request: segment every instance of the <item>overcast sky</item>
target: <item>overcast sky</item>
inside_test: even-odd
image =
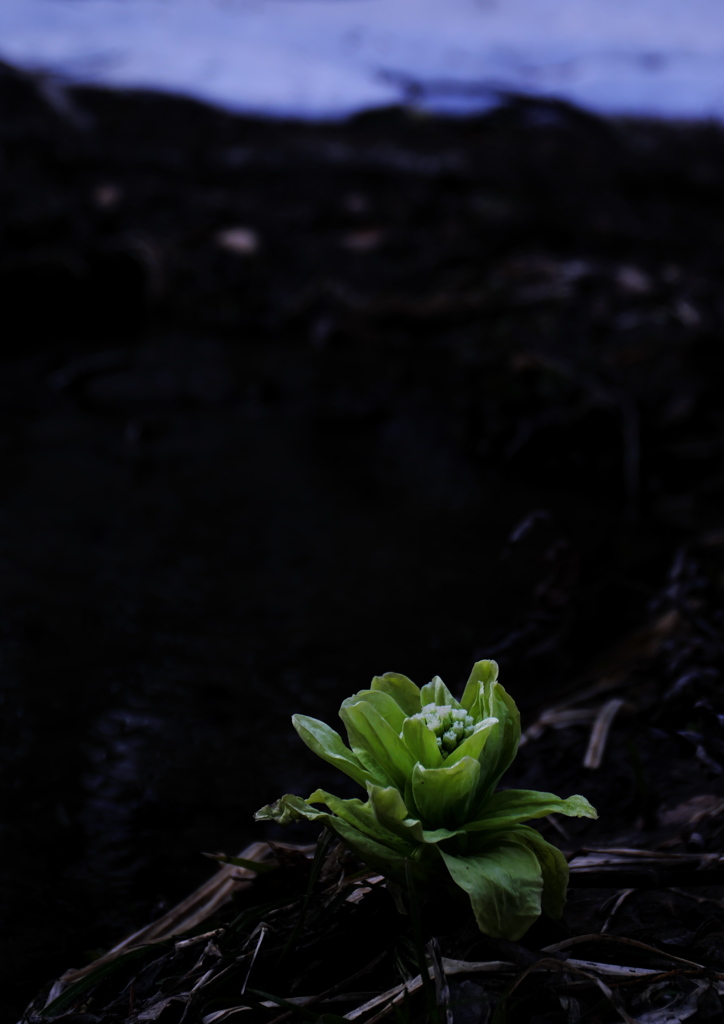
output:
[[[489,105],[500,89],[566,98],[598,112],[724,119],[724,0],[0,0],[0,57],[9,62],[66,76],[72,80],[183,92],[236,110],[307,117],[339,117],[362,108],[399,101],[405,83],[422,82],[424,103],[437,108],[460,110]]]

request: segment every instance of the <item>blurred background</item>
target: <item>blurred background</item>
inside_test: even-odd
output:
[[[717,0],[692,0],[684,6],[672,0],[427,0],[153,0],[5,0],[0,11],[0,55],[8,61],[66,81],[169,91],[212,102],[234,111],[279,116],[330,118],[413,99],[419,108],[458,114],[494,108],[501,92],[565,99],[597,113],[696,118],[721,117],[724,110],[724,18]]]
[[[16,984],[15,1013],[46,983],[157,916],[211,874],[201,850],[234,853],[264,833],[252,812],[280,794],[333,783],[289,726],[293,711],[333,720],[342,699],[388,669],[425,683],[436,672],[457,690],[477,658],[492,656],[526,715],[596,673],[615,644],[646,624],[684,562],[721,589],[724,411],[721,404],[724,234],[724,15],[715,4],[511,2],[406,3],[401,0],[175,0],[5,0],[0,11],[0,227],[2,494],[0,501],[3,848],[0,898],[13,935],[2,960]]]

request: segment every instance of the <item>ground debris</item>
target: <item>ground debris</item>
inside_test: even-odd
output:
[[[5,739],[3,920],[14,921],[2,962],[23,987],[14,1006],[69,964],[85,964],[32,1005],[35,1020],[49,999],[65,1021],[328,1019],[351,1014],[423,1016],[430,987],[455,1024],[485,1024],[494,1012],[519,1020],[717,1019],[724,936],[720,856],[724,845],[724,600],[724,422],[721,418],[724,134],[718,127],[603,120],[514,99],[486,117],[450,120],[392,109],[333,125],[265,122],[166,97],[78,88],[53,96],[32,78],[1,65],[0,281],[5,319],[0,386],[3,416],[3,683],[11,716]],[[307,851],[262,847],[279,869],[253,878],[231,863],[199,891],[201,849],[242,848],[254,834],[253,811],[288,778],[312,790],[286,730],[300,695],[329,705],[388,668],[453,677],[474,657],[497,657],[525,714],[525,745],[505,785],[587,795],[601,813],[597,823],[551,821],[540,828],[571,856],[572,884],[564,923],[540,922],[519,949],[490,948],[464,921],[435,917],[425,937],[431,985],[386,886],[338,856],[333,879],[319,877],[300,923],[311,865]],[[573,947],[550,947],[595,933],[607,939]],[[129,932],[112,957],[98,954]],[[273,772],[261,776],[273,745]]]

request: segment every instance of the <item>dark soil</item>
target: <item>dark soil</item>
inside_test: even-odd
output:
[[[601,812],[599,823],[558,837],[564,850],[604,842],[700,853],[720,851],[722,819],[715,800],[697,821],[690,798],[722,795],[721,689],[724,528],[724,295],[724,134],[720,128],[599,120],[566,106],[513,99],[487,117],[449,121],[391,109],[334,126],[241,119],[175,98],[83,90],[59,93],[7,67],[0,73],[0,209],[2,532],[3,782],[2,920],[10,924],[3,998],[10,1021],[45,983],[143,925],[207,877],[202,850],[234,851],[266,833],[251,820],[256,808],[283,793],[335,782],[299,744],[287,721],[295,710],[331,720],[341,699],[390,668],[423,682],[438,672],[455,691],[477,657],[494,656],[529,725],[555,702],[615,676],[612,689],[581,705],[596,708],[612,694],[623,698],[599,769],[582,769],[591,723],[547,730],[524,747],[510,784],[588,795]],[[624,902],[615,920],[620,933],[717,960],[722,911],[673,908],[669,877],[649,878],[649,896]],[[574,934],[603,927],[611,890],[575,890],[567,926]]]

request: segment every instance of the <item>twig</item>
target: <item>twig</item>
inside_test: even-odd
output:
[[[241,996],[245,993],[252,970],[261,946],[263,941],[266,936],[268,930],[266,926],[262,923],[259,927],[260,932],[245,979],[241,989]]]
[[[633,888],[628,888],[619,893],[614,904],[601,929],[601,933],[606,933],[617,911],[626,899],[637,890]]]
[[[639,940],[624,937],[598,933],[592,933],[570,938],[543,948],[542,952],[558,952],[580,944],[596,942],[604,942],[621,945],[626,945],[641,949],[656,955],[663,959],[672,961],[693,968],[701,970],[706,969],[703,965],[661,950]]]
[[[624,701],[620,698],[612,698],[603,705],[599,711],[593,725],[589,742],[583,764],[585,768],[596,769],[601,765],[611,725],[617,713],[624,706]]]

